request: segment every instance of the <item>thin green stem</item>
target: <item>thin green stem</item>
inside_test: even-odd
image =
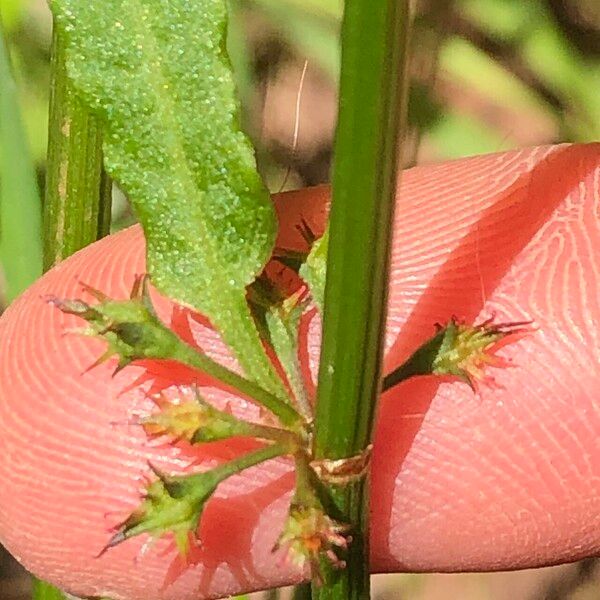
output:
[[[426,375],[435,373],[435,360],[439,353],[447,333],[447,327],[437,333],[420,347],[401,365],[383,378],[382,391],[386,391],[414,376]]]
[[[67,78],[63,44],[55,30],[52,44],[51,91],[44,219],[44,271],[76,251],[109,233],[111,208],[111,185],[102,168],[101,129],[99,122],[83,106],[72,90]],[[44,582],[34,580],[33,600],[63,600],[62,592]]]
[[[294,456],[295,464],[295,472],[296,480],[294,497],[291,503],[296,503],[305,506],[319,507],[320,509],[321,504],[317,495],[313,482],[312,471],[309,462],[309,458],[303,452],[299,452]]]
[[[286,445],[274,444],[263,447],[263,448],[243,455],[221,465],[217,467],[212,471],[219,482],[224,480],[246,469],[266,461],[290,453]]]
[[[66,75],[64,46],[55,28],[52,49],[52,74],[49,125],[48,162],[44,211],[44,270],[48,269],[73,253],[109,233],[111,201],[111,183],[102,168],[102,135],[100,122],[85,107],[73,91]]]
[[[303,417],[308,421],[312,420],[313,416],[312,406],[308,396],[302,373],[298,351],[298,333],[301,308],[295,307],[288,310],[283,307],[272,307],[266,312],[265,317],[270,336],[270,342],[283,368],[295,401],[295,406]]]
[[[296,483],[296,489],[293,502],[295,501],[306,506],[313,506],[319,503],[315,493],[311,479],[311,471],[308,459],[304,454],[297,453],[295,457]],[[291,600],[312,600],[312,587],[310,583],[295,585]]]
[[[227,327],[221,327],[219,323],[215,323],[216,327],[222,334],[224,339],[233,350],[245,373],[254,380],[262,387],[274,395],[284,398],[288,397],[287,391],[282,380],[277,373],[263,345],[245,297],[240,302],[235,298],[227,315],[229,322]],[[236,331],[236,340],[231,340],[229,334]],[[246,353],[235,352],[236,348],[244,348]]]
[[[288,379],[299,411],[306,420],[312,420],[313,416],[313,408],[309,398],[308,393],[304,384],[302,371],[299,357],[297,351],[290,355],[287,365]]]
[[[339,459],[360,455],[370,443],[376,404],[380,391],[382,353],[393,215],[397,179],[398,143],[404,128],[409,12],[409,0],[347,0],[342,31],[342,63],[339,118],[335,150],[333,190],[324,310],[323,337],[319,375],[315,441],[315,458]],[[313,585],[313,597],[319,600],[363,600],[369,598],[368,531],[368,486],[365,478],[343,487],[329,486],[328,493],[333,517],[352,526],[352,543],[346,558],[347,568],[337,572],[330,569],[324,586]]]
[[[275,442],[282,446],[288,447],[288,452],[293,453],[302,445],[302,441],[300,437],[290,431],[283,429],[251,423],[247,424],[249,435],[254,437]]]
[[[202,354],[181,340],[174,349],[170,358],[210,375],[224,383],[235,388],[269,410],[278,417],[283,424],[289,426],[299,425],[302,421],[302,417],[293,407],[278,396],[266,390],[257,383],[242,376]]]

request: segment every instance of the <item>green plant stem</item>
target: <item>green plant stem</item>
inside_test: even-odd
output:
[[[251,423],[247,423],[248,429],[250,435],[259,439],[268,440],[276,443],[287,448],[289,453],[296,451],[297,447],[302,446],[302,440],[295,434],[287,430],[274,427],[267,426]]]
[[[437,333],[420,347],[401,365],[383,378],[382,387],[382,391],[386,391],[412,377],[432,374],[436,373],[435,364],[435,360],[443,344],[447,334],[447,327]]]
[[[5,299],[10,302],[36,279],[40,276],[42,268],[41,225],[41,206],[34,165],[32,161],[20,112],[16,86],[12,76],[9,53],[4,38],[2,24],[0,19],[0,258],[3,267],[6,284]]]
[[[111,202],[111,182],[102,169],[102,136],[101,125],[97,118],[90,113],[73,91],[66,75],[64,46],[55,28],[52,47],[52,74],[49,125],[48,162],[44,211],[44,270],[48,269],[80,249],[109,233]]]
[[[406,98],[406,71],[409,19],[409,0],[347,0],[342,31],[342,63],[338,128],[336,139],[330,231],[324,306],[323,339],[319,373],[315,441],[316,459],[341,459],[362,454],[370,443],[376,404],[381,384],[381,362],[386,311],[391,231],[397,179],[398,145],[404,130]],[[361,600],[369,598],[368,509],[368,485],[365,477],[344,487],[327,486],[331,516],[352,526],[352,543],[346,556],[347,568],[339,571],[329,569],[324,586],[313,585],[313,597],[319,600]]]
[[[226,343],[233,349],[235,355],[247,376],[255,381],[260,386],[274,395],[284,398],[288,397],[286,389],[267,354],[260,338],[245,298],[240,301],[236,298],[231,301],[230,308],[227,316],[229,323],[227,327],[223,327],[223,322],[214,321],[216,328],[221,334]],[[236,332],[236,340],[231,339],[231,332]],[[246,349],[244,354],[234,349]],[[224,298],[223,305],[224,310],[226,301]]]
[[[222,481],[246,469],[266,461],[290,453],[286,445],[274,444],[268,445],[258,450],[243,455],[216,467],[213,471],[219,482]]]
[[[170,358],[210,375],[245,394],[275,414],[284,425],[290,426],[299,425],[302,421],[300,414],[289,404],[277,396],[263,388],[257,383],[244,377],[214,361],[183,342],[174,347]]]
[[[45,201],[44,212],[44,230],[43,264],[45,271],[78,250],[109,233],[111,208],[111,185],[102,168],[101,125],[83,106],[72,90],[67,78],[63,45],[55,30],[52,43],[51,89]],[[34,580],[33,589],[33,600],[63,600],[64,596],[59,590],[42,581]]]

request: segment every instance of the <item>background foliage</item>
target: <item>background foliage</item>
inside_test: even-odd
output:
[[[410,148],[403,160],[406,165],[536,144],[600,140],[600,4],[597,0],[422,0],[418,1],[409,119],[412,127]],[[244,123],[257,148],[260,168],[272,192],[328,181],[335,121],[337,76],[339,60],[338,36],[343,0],[230,0],[232,12],[229,34],[229,46],[243,103]],[[0,172],[10,164],[20,164],[37,175],[39,187],[43,188],[48,102],[50,17],[44,0],[0,0],[0,13],[17,84],[18,105],[27,143],[17,146],[0,136]],[[457,598],[484,600],[511,598],[540,599],[587,598],[585,581],[592,581],[597,570],[593,561],[576,566],[514,574],[447,576],[404,576],[381,580],[379,598],[398,598],[399,594],[430,600]],[[0,235],[7,223],[20,223],[29,253],[28,273],[36,273],[40,262],[36,217],[30,216],[35,185],[24,178],[22,188],[2,182]],[[14,600],[27,592],[27,581],[9,568],[8,558],[0,562],[11,584],[1,580],[2,600]],[[124,194],[114,189],[113,229],[133,222]],[[1,286],[1,304],[5,305],[18,284],[10,280]],[[15,253],[4,253],[5,275]],[[3,73],[0,90],[4,98],[8,83]],[[1,119],[17,119],[17,114],[2,114]]]

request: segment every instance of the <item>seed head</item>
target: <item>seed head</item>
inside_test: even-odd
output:
[[[104,552],[132,537],[145,533],[158,538],[170,533],[174,538],[180,553],[185,556],[189,549],[190,540],[196,539],[198,526],[205,504],[217,487],[217,482],[210,472],[183,477],[170,477],[151,467],[158,478],[149,484],[142,502],[120,526],[103,551]]]
[[[339,523],[331,518],[320,508],[313,506],[305,506],[293,504],[290,509],[283,531],[273,549],[275,551],[282,547],[287,549],[287,559],[302,570],[308,562],[311,569],[312,574],[318,581],[323,582],[323,575],[321,567],[321,560],[326,559],[334,568],[345,568],[345,562],[339,558],[336,552],[347,548],[352,539],[347,535],[350,526]]]

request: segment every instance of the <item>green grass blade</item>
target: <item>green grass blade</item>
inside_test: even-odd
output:
[[[10,302],[40,275],[42,270],[41,225],[41,207],[34,166],[31,159],[19,108],[16,87],[12,76],[7,46],[3,38],[2,27],[0,22],[0,256],[6,280],[6,299]]]

